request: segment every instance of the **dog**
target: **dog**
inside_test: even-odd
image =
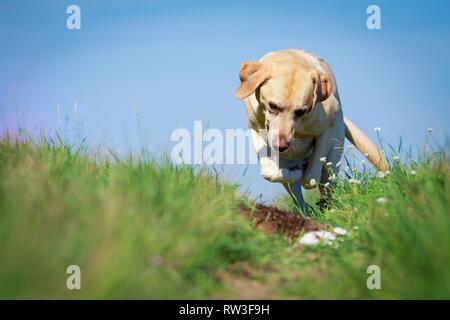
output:
[[[384,155],[376,146],[359,128],[343,115],[336,81],[330,66],[321,58],[304,50],[289,49],[267,53],[258,61],[244,61],[239,68],[240,84],[235,94],[236,98],[242,100],[246,108],[253,147],[258,155],[261,168],[261,174],[266,180],[282,183],[305,214],[309,214],[308,206],[303,199],[302,188],[311,189],[319,186],[321,197],[326,203],[330,196],[330,185],[332,185],[339,170],[339,164],[342,156],[345,136],[378,170],[385,172],[389,170],[389,165]]]

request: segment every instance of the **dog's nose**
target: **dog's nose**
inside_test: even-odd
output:
[[[282,152],[287,150],[290,144],[290,142],[286,137],[280,136],[278,143],[275,147],[277,148],[279,152]]]

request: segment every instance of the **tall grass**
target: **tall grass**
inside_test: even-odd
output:
[[[348,161],[343,174],[333,189],[333,200],[326,212],[316,214],[316,219],[332,225],[344,227],[351,232],[344,241],[331,248],[305,248],[300,254],[307,252],[322,255],[312,272],[318,277],[314,281],[309,277],[303,277],[297,282],[289,283],[287,290],[290,294],[298,292],[310,298],[343,298],[422,299],[450,299],[450,212],[449,208],[450,194],[450,164],[445,147],[434,153],[420,153],[413,159],[409,153],[407,164],[402,164],[398,154],[401,150],[400,146],[390,159],[391,171],[385,176],[369,170],[363,165],[362,171],[357,169],[354,161]],[[381,268],[382,290],[369,290],[366,283],[368,276],[367,269],[372,264]]]
[[[0,298],[183,298],[240,297],[239,292],[218,275],[225,272],[246,284],[257,282],[270,293],[269,298],[406,298],[450,298],[450,260],[449,161],[445,151],[417,156],[406,164],[391,158],[392,171],[383,178],[367,168],[346,168],[333,189],[333,200],[324,212],[315,211],[314,219],[330,225],[347,228],[350,234],[331,246],[304,247],[284,241],[280,236],[269,237],[258,231],[238,213],[237,204],[248,200],[237,194],[236,187],[219,181],[216,175],[186,166],[174,166],[168,160],[156,161],[149,159],[118,158],[112,155],[109,159],[92,154],[86,149],[43,138],[37,143],[29,140],[18,142],[5,137],[0,143]],[[68,265],[80,265],[82,290],[67,290],[66,285]],[[369,290],[366,285],[368,265],[378,265],[381,271],[381,290]],[[250,290],[246,297],[261,296]],[[283,199],[280,205],[289,206],[288,200]],[[347,175],[361,184],[351,183]],[[238,265],[249,271],[243,273]]]
[[[252,261],[257,260],[266,242],[265,236],[253,230],[249,224],[236,214],[236,207],[239,200],[235,195],[236,187],[218,182],[214,176],[196,172],[190,167],[174,167],[169,162],[139,161],[129,159],[125,161],[96,160],[66,144],[53,143],[44,139],[38,143],[28,142],[15,143],[5,138],[0,144],[0,298],[195,298],[208,296],[221,285],[214,279],[214,272],[238,260]],[[82,291],[66,289],[66,268],[70,265],[80,265],[82,276]]]

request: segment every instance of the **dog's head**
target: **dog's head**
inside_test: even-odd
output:
[[[331,82],[326,75],[313,65],[302,59],[295,53],[282,51],[269,54],[259,62],[247,61],[241,64],[240,71],[240,85],[236,92],[237,99],[243,99],[255,93],[256,98],[265,111],[266,128],[268,132],[268,143],[272,148],[281,152],[286,151],[293,139],[296,127],[301,123],[303,117],[307,117],[316,104],[321,102],[328,98],[331,93]]]

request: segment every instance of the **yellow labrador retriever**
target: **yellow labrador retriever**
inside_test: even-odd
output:
[[[319,186],[323,198],[329,195],[327,186],[339,169],[337,164],[341,159],[345,137],[382,172],[390,169],[384,156],[370,139],[349,120],[343,116],[337,86],[332,70],[324,60],[317,56],[302,50],[291,49],[271,52],[257,62],[247,61],[240,65],[240,85],[236,92],[236,97],[243,100],[247,110],[253,145],[259,156],[262,176],[270,181],[282,183],[302,208],[308,214],[307,206],[303,199],[301,187],[309,189]],[[268,150],[279,152],[275,158]]]

